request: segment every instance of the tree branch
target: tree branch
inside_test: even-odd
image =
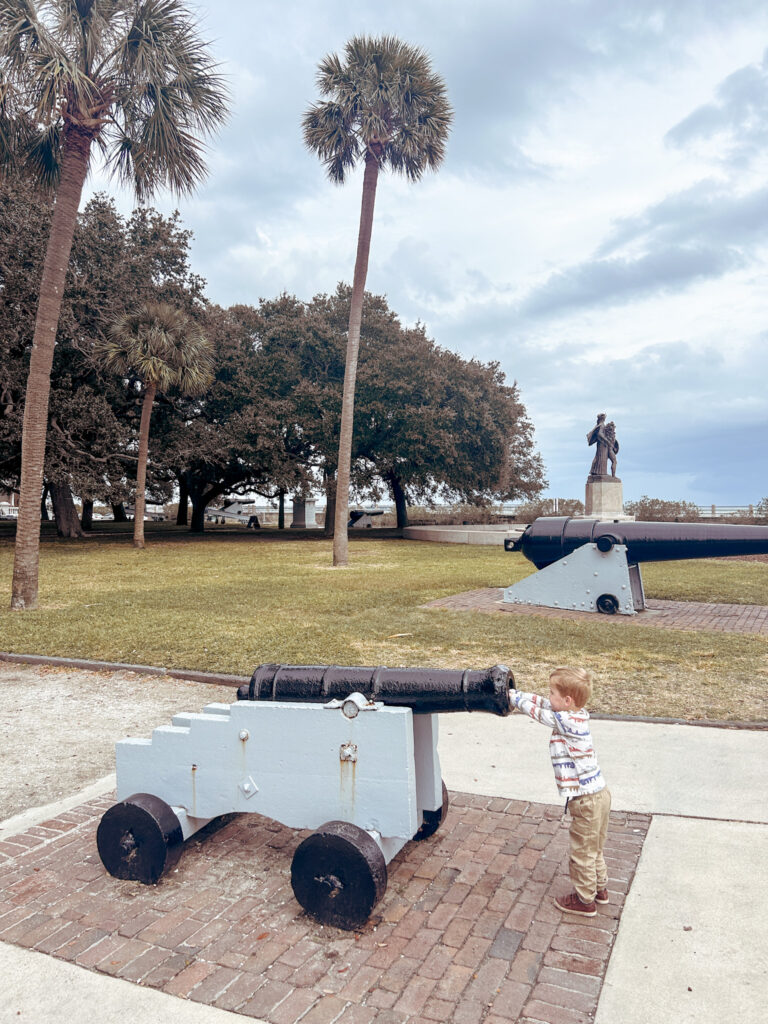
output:
[[[102,463],[106,463],[112,460],[138,462],[138,457],[119,452],[110,453],[102,457],[96,456],[79,448],[72,439],[68,432],[61,427],[55,416],[52,416],[50,422],[51,427],[57,432],[70,449],[82,456],[87,458],[93,462]]]

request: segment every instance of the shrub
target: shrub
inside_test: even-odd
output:
[[[492,506],[481,506],[469,504],[454,504],[456,505],[427,507],[419,506],[410,506],[408,512],[408,521],[410,525],[430,525],[434,524],[447,525],[470,524],[486,524],[494,521]]]
[[[691,522],[700,519],[697,504],[683,500],[668,500],[649,497],[645,495],[636,501],[628,501],[624,503],[625,514],[634,515],[637,520],[654,522],[673,521]]]
[[[520,506],[515,513],[515,519],[519,522],[530,522],[541,516],[584,516],[585,508],[584,503],[577,499],[558,499],[558,507],[556,512],[554,499],[539,499]]]

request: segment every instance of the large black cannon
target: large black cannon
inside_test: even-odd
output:
[[[235,812],[259,813],[294,828],[314,830],[296,848],[291,865],[291,884],[299,905],[321,922],[347,929],[362,926],[387,887],[387,864],[410,840],[426,840],[437,831],[448,813],[448,794],[442,779],[438,751],[438,711],[483,711],[505,716],[511,710],[512,673],[501,664],[485,670],[400,669],[260,664],[232,704],[210,704],[200,713],[176,714],[171,725],[155,729],[151,739],[126,739],[116,746],[118,802],[104,814],[97,832],[98,852],[107,870],[116,877],[153,884],[179,860],[184,841],[218,816]]]
[[[515,682],[507,666],[497,665],[485,670],[442,670],[438,669],[336,666],[313,666],[262,664],[256,668],[249,683],[238,688],[238,699],[315,703],[346,698],[351,692],[359,692],[369,699],[390,706],[411,708],[414,714],[424,714],[466,711],[483,711],[507,716],[511,710],[509,691]]]
[[[710,523],[669,523],[541,517],[528,526],[518,540],[505,540],[505,550],[520,552],[541,571],[506,589],[504,599],[508,602],[612,613],[632,614],[644,608],[644,598],[639,563],[768,553],[768,527]]]
[[[651,562],[768,553],[768,527],[710,523],[643,522],[579,519],[564,517],[541,517],[528,526],[518,540],[504,542],[507,550],[519,551],[539,569],[549,565],[587,543],[596,543],[600,551],[608,551],[616,544],[625,544],[629,563]]]

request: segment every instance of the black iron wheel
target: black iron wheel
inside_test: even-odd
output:
[[[614,595],[608,594],[603,594],[598,597],[596,601],[596,606],[599,613],[613,615],[619,610],[619,601]]]
[[[420,841],[430,837],[435,833],[445,820],[449,805],[449,801],[448,792],[444,781],[442,781],[442,804],[440,808],[436,810],[430,811],[424,810],[422,816],[422,823],[420,827],[413,837],[413,840]]]
[[[344,821],[332,821],[325,824],[301,843],[294,854],[291,869],[291,884],[297,901],[311,915],[322,923],[349,930],[362,926],[386,890],[387,880],[386,862],[380,848],[371,836],[361,828]]]
[[[170,806],[157,797],[148,794],[138,793],[111,807],[103,816],[97,829],[97,846],[100,857],[107,871],[116,878],[138,881],[144,884],[155,884],[164,872],[177,863],[183,848],[183,835],[180,823]]]

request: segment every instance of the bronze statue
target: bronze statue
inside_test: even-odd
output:
[[[587,435],[587,445],[596,445],[596,451],[589,473],[590,478],[604,478],[608,476],[607,470],[609,460],[611,465],[611,477],[616,478],[616,456],[619,450],[619,444],[616,438],[614,421],[605,422],[605,413],[599,413],[596,424]]]

